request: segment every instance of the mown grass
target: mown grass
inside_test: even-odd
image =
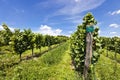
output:
[[[3,68],[9,66],[7,65],[11,65],[11,66],[15,64],[19,63],[19,54],[15,53],[12,53],[15,51],[12,50],[10,46],[2,46],[4,47],[0,47],[1,51],[0,52],[3,52],[1,53],[0,54],[0,69],[2,67]],[[47,50],[48,50],[48,47],[42,47],[41,49],[41,53],[40,52],[40,50],[35,48],[34,51],[34,55],[39,54],[40,54]],[[28,57],[32,56],[32,54],[31,50],[29,50],[25,51],[22,55],[22,59],[24,59]],[[50,46],[53,48],[57,46],[59,44],[55,45]],[[10,50],[11,49],[11,52]]]
[[[70,54],[69,56],[70,51],[68,43],[65,43],[56,48],[47,52],[40,57],[31,59],[32,60],[25,60],[20,63],[19,64],[9,68],[6,67],[4,70],[1,71],[0,69],[0,80],[82,80],[82,77],[78,75],[76,71],[72,70]],[[106,51],[104,50],[100,57],[99,61],[98,62],[95,66],[95,72],[96,80],[120,80],[120,64],[116,61],[113,59],[111,59],[114,58],[114,52],[110,52],[110,50],[107,58],[106,55]],[[11,59],[14,63],[14,61],[19,59],[17,55],[14,58],[12,54],[4,54],[0,59],[2,58],[4,62],[4,60],[8,61],[9,64],[9,59],[6,59],[11,57],[10,61]],[[26,56],[31,55],[31,51],[26,51],[23,56]],[[117,54],[117,59],[119,59],[120,54]],[[49,48],[43,48],[42,51],[43,51]],[[39,50],[34,50],[37,52],[39,52]],[[113,57],[111,58],[109,57]],[[92,79],[94,79],[93,77]]]
[[[98,62],[95,67],[96,67],[95,70],[96,70],[96,74],[97,80],[120,80],[120,64],[116,62],[116,61],[111,59],[107,57],[102,54],[101,54],[100,58]]]
[[[19,64],[12,67],[8,69],[6,67],[6,69],[2,75],[0,76],[0,80],[6,80],[4,79],[9,80],[80,80],[80,78],[74,70],[72,70],[71,65],[70,66],[71,62],[71,61],[69,53],[69,48],[68,43],[63,43],[65,44],[61,45],[58,47],[48,52],[47,52],[40,57],[39,58],[35,58],[31,60],[24,61]]]
[[[103,55],[113,60],[116,60],[119,64],[120,62],[120,54],[118,53],[116,53],[116,59],[115,56],[115,52],[106,50],[107,49],[102,50],[104,51]]]

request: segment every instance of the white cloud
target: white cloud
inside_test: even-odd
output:
[[[81,20],[80,12],[81,14],[82,12],[94,9],[101,5],[105,0],[54,0],[56,1],[52,0],[48,0],[48,1],[41,2],[36,4],[37,8],[41,9],[39,10],[43,9],[46,10],[51,9],[55,6],[57,5],[56,10],[52,12],[52,14],[46,16],[45,20],[43,21],[47,22],[48,20],[49,19],[56,16],[63,15],[67,17],[63,20],[68,21],[69,21],[73,23],[77,24],[81,23],[80,19]]]
[[[68,31],[69,34],[70,32],[70,34],[74,32],[72,31]]]
[[[83,17],[79,16],[71,16],[64,19],[65,20],[70,20],[81,19]]]
[[[109,12],[110,15],[115,15],[120,14],[120,10],[115,10],[117,11]]]
[[[64,20],[74,23],[78,24],[82,22],[82,17],[77,15],[78,16],[70,16],[64,19]]]
[[[72,35],[63,35],[69,37]]]
[[[101,5],[105,0],[88,0],[90,1],[86,0],[65,0],[65,1],[60,3],[60,4],[64,4],[64,7],[60,8],[56,13],[56,15],[75,15],[81,13],[81,12],[93,9]],[[60,0],[58,0],[58,1],[59,1]]]
[[[98,32],[100,35],[101,31],[101,30],[99,30]]]
[[[117,32],[110,32],[109,35],[110,33],[110,37],[116,37],[114,36],[119,37],[120,37],[120,34]]]
[[[117,34],[117,32],[110,32],[110,34]]]
[[[0,24],[0,30],[3,30],[3,28]]]
[[[25,10],[23,9],[13,8],[13,9],[16,14],[20,14],[25,12]]]
[[[120,25],[113,23],[114,24],[110,24],[109,26],[115,28],[116,28],[120,27]]]
[[[98,27],[102,25],[104,23],[102,22],[98,22],[97,25]]]
[[[79,0],[75,0],[75,2],[81,1]]]
[[[52,29],[50,26],[46,25],[41,25],[40,27],[40,31],[38,31],[42,34],[46,34],[56,36],[56,35],[60,35],[62,31],[61,29]]]
[[[54,14],[49,16],[63,15],[75,15],[83,12],[86,11],[96,8],[102,4],[105,0],[54,0],[56,1],[52,0],[50,0],[48,1],[42,2],[37,4],[37,7],[41,9],[43,8],[47,10],[52,8],[57,5],[57,10],[51,14]]]
[[[15,28],[11,27],[8,28],[13,32]]]

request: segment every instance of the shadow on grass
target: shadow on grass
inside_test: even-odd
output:
[[[31,56],[27,56],[20,61],[12,63],[6,64],[3,63],[5,62],[1,63],[3,65],[0,65],[0,70],[4,71],[4,69],[13,67],[13,66],[17,65],[23,61],[28,60],[32,60],[30,59],[41,57],[41,56],[49,51],[50,51],[58,47],[59,45],[56,46],[50,49],[44,51],[40,53],[36,53],[32,56],[31,54]]]
[[[41,56],[49,51],[50,51],[58,47],[59,46],[54,46],[56,47],[51,48],[40,53],[36,53],[32,55],[34,56],[28,56],[23,59],[22,58],[22,62],[24,60],[29,60],[35,57],[36,58],[41,57]]]

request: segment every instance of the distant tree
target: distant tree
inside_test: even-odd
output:
[[[55,41],[54,42],[54,37],[49,35],[45,35],[45,45],[48,46],[49,49],[51,49],[51,45],[53,45]]]
[[[0,31],[2,32],[2,36],[4,44],[5,45],[9,45],[10,39],[12,35],[12,33],[8,26],[6,24],[2,24],[2,26],[4,30]]]
[[[32,32],[29,28],[28,30],[24,29],[23,38],[26,45],[26,50],[31,49],[32,51],[32,57],[34,52],[34,48],[35,38],[34,33],[32,33]]]
[[[59,43],[65,42],[70,39],[69,38],[69,37],[61,35],[58,35],[57,37],[59,40],[58,39]]]
[[[25,37],[23,37],[23,32],[19,32],[18,34],[17,32],[17,35],[14,39],[14,45],[13,43],[14,51],[20,55],[20,62],[22,60],[21,57],[22,53],[25,52],[27,47],[26,46],[26,42],[24,40]]]
[[[3,32],[4,31],[0,30],[0,46],[3,46],[4,42],[3,36]]]
[[[35,40],[36,48],[40,50],[40,54],[41,52],[41,48],[43,44],[43,38],[42,34],[36,34]]]
[[[9,44],[11,48],[13,51],[14,54],[14,41],[20,34],[20,29],[14,29],[13,35],[11,36]]]
[[[30,42],[30,49],[32,49],[32,57],[34,53],[35,41],[35,35],[33,33],[32,38]]]

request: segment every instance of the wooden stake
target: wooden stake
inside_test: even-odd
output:
[[[91,63],[92,53],[92,36],[91,32],[88,32],[86,35],[86,51],[85,58],[84,69],[83,73],[84,77],[84,80],[89,80],[88,75],[88,71]]]

